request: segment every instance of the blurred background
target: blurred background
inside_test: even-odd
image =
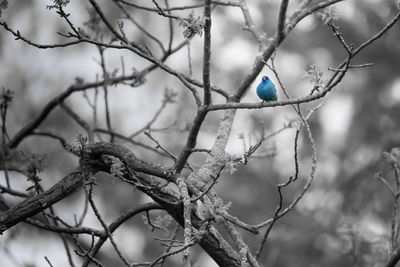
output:
[[[302,106],[304,112],[322,103],[321,107],[311,116],[310,123],[318,151],[317,173],[313,185],[294,210],[277,222],[271,233],[260,261],[267,266],[381,266],[390,253],[390,227],[393,198],[387,188],[374,176],[380,170],[389,183],[394,184],[392,170],[382,156],[383,152],[399,145],[400,139],[400,43],[399,25],[395,25],[387,34],[356,57],[354,64],[374,63],[372,67],[350,70],[342,82],[322,100]],[[90,83],[102,75],[98,49],[92,45],[84,44],[63,48],[41,50],[19,41],[0,28],[0,87],[13,89],[14,93],[7,120],[8,131],[12,135],[38,114],[45,104],[75,82],[77,76]],[[146,76],[146,82],[137,88],[126,85],[111,86],[109,91],[112,128],[128,136],[149,122],[162,104],[164,91],[170,89],[177,93],[176,103],[170,103],[152,126],[156,129],[167,128],[161,132],[153,131],[152,135],[171,152],[178,154],[187,135],[187,129],[195,115],[195,104],[191,95],[176,78],[161,70],[156,70]],[[286,181],[294,172],[293,148],[295,129],[288,128],[264,142],[259,155],[268,154],[253,159],[245,166],[239,165],[235,173],[225,172],[215,187],[226,202],[232,202],[230,213],[251,224],[256,224],[272,216],[278,203],[276,184]],[[275,58],[275,65],[281,79],[292,98],[309,94],[313,86],[303,75],[313,63],[322,72],[324,80],[329,77],[328,67],[336,67],[347,55],[329,28],[315,15],[311,15],[298,25],[280,47]],[[212,14],[212,83],[232,93],[251,68],[258,51],[257,44],[249,32],[245,31],[242,13],[238,7],[216,6]],[[20,224],[3,234],[0,240],[0,266],[46,266],[44,255],[56,266],[69,266],[62,243],[57,235],[42,231],[25,224]],[[358,46],[387,24],[398,10],[398,0],[353,0],[335,4],[336,23],[347,42]],[[55,11],[46,9],[51,1],[11,1],[0,17],[11,27],[34,42],[50,44],[66,41],[57,32],[67,33],[68,27]],[[257,110],[241,110],[237,112],[227,152],[235,156],[243,155],[245,147],[255,143],[263,126],[267,134],[278,130],[297,118],[291,107],[276,107]],[[133,261],[150,261],[164,251],[155,237],[169,237],[173,222],[164,230],[149,231],[141,216],[136,216],[117,231],[115,237],[125,255]],[[110,222],[127,209],[151,199],[109,175],[99,174],[94,196],[106,220]],[[48,188],[77,166],[78,161],[62,149],[57,141],[41,137],[29,137],[18,147],[28,153],[46,154],[46,166],[40,174],[44,186]],[[247,1],[256,24],[271,37],[275,32],[280,0]],[[128,51],[105,49],[106,70],[121,75],[123,63],[126,74],[147,67],[149,63]],[[38,129],[54,131],[72,143],[83,130],[60,109],[56,108]],[[311,150],[306,136],[301,135],[299,145],[300,180],[284,191],[284,204],[289,204],[302,188],[310,172]],[[153,35],[160,37],[163,43],[168,43],[168,20],[154,13],[127,7],[128,12]],[[84,193],[79,191],[56,205],[58,215],[70,223],[83,211]],[[213,112],[208,115],[198,139],[198,148],[211,149],[222,112]],[[89,20],[88,5],[85,1],[71,1],[66,10],[74,24],[87,29],[83,24]],[[190,43],[193,77],[201,81],[203,37],[195,36]],[[75,93],[65,102],[93,126],[93,113],[82,93]],[[125,32],[129,38],[161,55],[156,45],[125,19]],[[173,68],[188,74],[188,48],[184,47],[165,62]],[[171,160],[137,146],[118,140],[144,159],[167,165],[174,164]],[[111,21],[122,20],[123,14],[111,1],[98,1]],[[273,73],[266,66],[242,102],[259,102],[254,89],[262,75],[267,74],[278,85]],[[108,243],[102,250],[105,267],[121,263]],[[103,91],[98,88],[98,127],[106,128]],[[195,248],[194,259],[198,266],[217,266],[200,248]],[[30,185],[23,176],[13,173],[11,183],[16,189],[24,190]],[[255,250],[262,237],[243,233],[251,249]],[[175,45],[183,40],[183,28],[174,23]],[[190,158],[192,164],[199,167],[206,155],[198,153]],[[101,227],[90,212],[85,221],[86,226]],[[165,266],[180,266],[180,255],[168,259]],[[134,140],[155,146],[149,138],[142,134]],[[151,212],[151,217],[165,222],[164,213]],[[299,1],[290,1],[288,15],[293,12]],[[223,97],[214,94],[214,103],[224,103]],[[151,6],[151,1],[132,1],[143,6]],[[170,7],[182,5],[181,1],[170,0]],[[190,11],[178,11],[179,16],[187,17]],[[202,16],[202,8],[194,10],[195,16]],[[88,90],[89,98],[94,99],[94,90]],[[286,98],[277,85],[279,98]],[[4,185],[4,174],[0,171],[0,182]],[[20,201],[7,196],[11,204]],[[199,1],[185,1],[185,4],[195,4]],[[77,264],[81,260],[74,255]]]

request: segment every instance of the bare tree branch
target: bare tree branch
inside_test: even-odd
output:
[[[280,8],[278,22],[276,42],[279,44],[283,39],[285,34],[285,27],[286,13],[288,6],[288,4],[289,0],[282,0]]]
[[[208,105],[212,102],[210,87],[211,87],[210,80],[210,68],[211,46],[211,0],[205,0],[204,13],[205,22],[204,29],[204,43],[203,70],[203,74],[204,96],[204,105]]]
[[[0,233],[2,233],[6,230],[18,223],[30,217],[51,206],[55,203],[64,198],[79,188],[82,184],[83,180],[79,172],[75,172],[70,174],[62,179],[62,182],[58,183],[52,187],[44,194],[36,195],[28,198],[6,211],[0,214]]]
[[[70,86],[63,92],[57,96],[47,103],[37,117],[30,122],[17,132],[7,145],[11,148],[14,148],[26,137],[44,121],[53,109],[63,102],[65,99],[75,92],[82,91],[93,88],[103,85],[107,81],[103,80],[101,81],[83,84],[75,84]],[[122,81],[130,80],[140,77],[136,74],[128,76],[123,76],[112,78],[110,78],[108,82],[112,84],[121,82]]]

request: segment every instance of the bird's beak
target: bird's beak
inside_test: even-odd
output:
[[[267,79],[263,78],[261,79],[264,81]]]

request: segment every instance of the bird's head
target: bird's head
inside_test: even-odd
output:
[[[268,81],[269,79],[269,77],[265,75],[265,76],[262,77],[262,81]]]

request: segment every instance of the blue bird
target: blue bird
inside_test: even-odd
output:
[[[256,91],[259,98],[263,100],[263,102],[266,101],[276,101],[277,99],[277,95],[275,87],[271,80],[266,75],[262,77],[262,80],[258,86]]]

